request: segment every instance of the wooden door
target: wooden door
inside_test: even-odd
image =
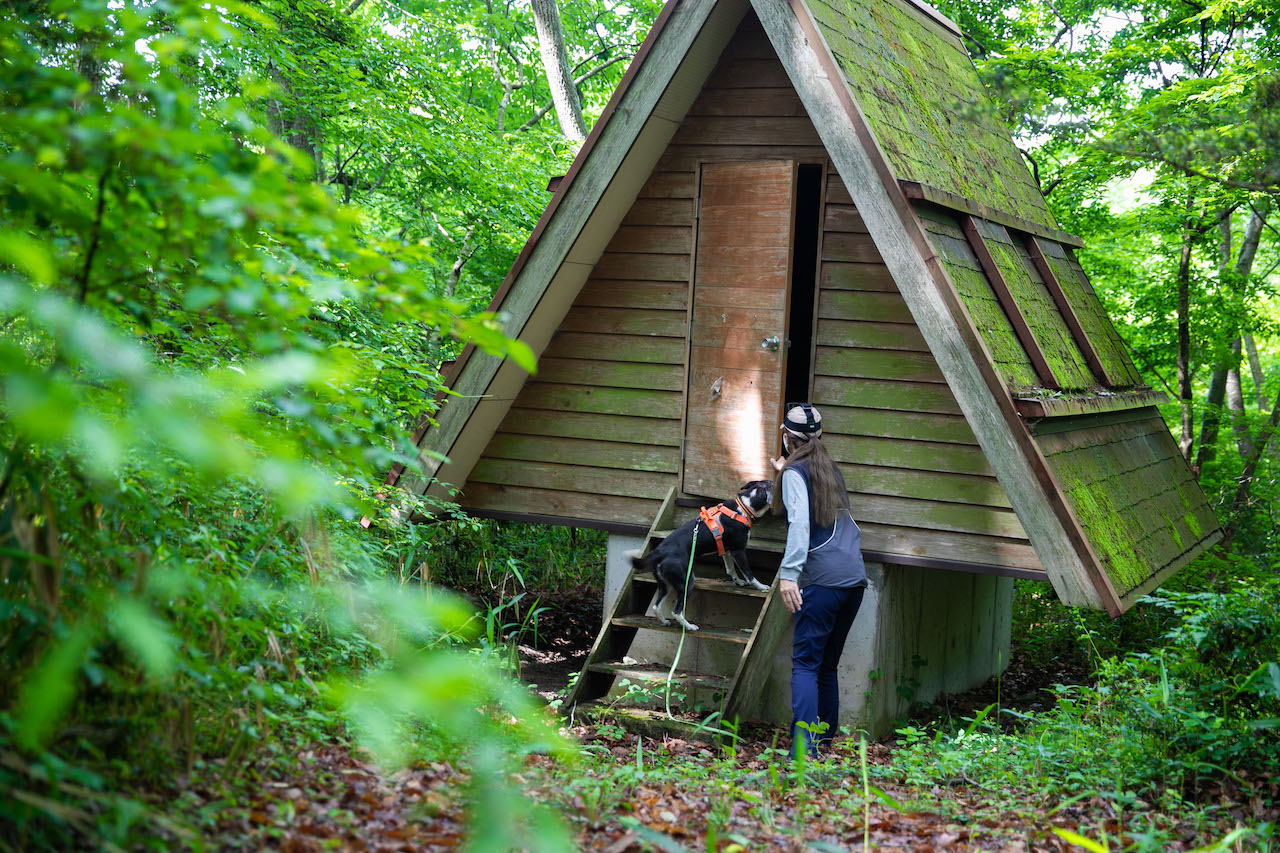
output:
[[[722,499],[734,494],[743,482],[774,476],[768,458],[777,453],[787,349],[788,311],[798,165],[793,161],[705,163],[700,168],[699,211],[693,279],[682,487],[685,493]]]

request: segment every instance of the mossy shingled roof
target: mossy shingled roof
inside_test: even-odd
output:
[[[1040,242],[1044,252],[1044,258],[1056,277],[1107,373],[1112,388],[1139,386],[1145,384],[1134,363],[1125,344],[1106,312],[1071,248],[1050,240]]]
[[[1027,322],[1058,384],[1062,389],[1087,390],[1098,385],[1066,322],[1035,268],[1025,244],[1015,240],[1003,226],[977,219],[977,227],[1001,274]]]
[[[950,216],[935,213],[922,218],[941,263],[951,277],[975,327],[985,344],[993,364],[1008,386],[1016,391],[1030,391],[1041,384],[1029,356],[1021,345],[978,260],[959,225]]]
[[[1098,425],[1097,419],[1087,419],[1076,428],[1035,437],[1037,442],[1120,598],[1130,595],[1186,555],[1198,552],[1214,539],[1220,525],[1174,443],[1165,423],[1155,408],[1147,408],[1124,421]]]
[[[994,114],[976,70],[958,38],[904,0],[807,0],[807,4],[897,177],[942,189],[981,204],[1053,229],[1058,227],[1005,125]]]

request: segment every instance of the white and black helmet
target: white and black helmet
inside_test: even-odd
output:
[[[789,403],[780,429],[792,434],[799,438],[805,439],[821,436],[822,431],[821,422],[821,414],[815,407],[807,403]]]

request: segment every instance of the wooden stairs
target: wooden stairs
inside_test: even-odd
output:
[[[584,668],[562,707],[567,711],[626,705],[614,688],[624,679],[646,688],[650,695],[663,693],[677,648],[681,655],[671,679],[685,698],[680,710],[689,711],[700,703],[706,713],[719,709],[722,720],[731,721],[751,714],[771,671],[777,644],[792,620],[778,593],[776,572],[785,544],[785,523],[779,517],[767,516],[754,522],[748,552],[754,576],[769,587],[767,592],[735,585],[728,577],[719,556],[694,562],[695,585],[686,606],[686,617],[701,628],[696,632],[685,632],[676,621],[667,627],[645,613],[658,585],[651,572],[631,570],[586,659]],[[667,495],[648,532],[643,552],[650,552],[681,525],[698,514],[698,507],[678,504],[674,487]],[[671,707],[674,713],[679,705],[673,697]],[[631,653],[641,647],[651,653]]]

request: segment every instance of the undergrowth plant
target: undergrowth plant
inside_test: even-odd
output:
[[[316,164],[282,140],[278,81],[245,63],[286,42],[279,29],[326,27],[336,51],[357,25],[323,4],[51,1],[9,4],[0,18],[0,467],[0,790],[0,850],[194,846],[200,839],[183,814],[169,813],[182,787],[197,785],[236,807],[255,763],[283,764],[312,741],[366,742],[388,768],[423,744],[446,750],[471,772],[474,811],[491,840],[531,826],[544,849],[566,844],[506,783],[509,762],[527,748],[556,751],[564,745],[476,637],[470,611],[458,599],[409,580],[422,562],[424,537],[390,521],[428,508],[423,501],[380,497],[382,477],[393,464],[419,465],[408,431],[427,413],[442,383],[434,365],[465,341],[533,369],[532,353],[444,286],[430,245],[371,230],[367,219],[312,179]]]
[[[1266,782],[1280,772],[1280,579],[1225,582],[1219,592],[1165,592],[1142,601],[1144,623],[1164,625],[1165,631],[1142,650],[1104,655],[1115,634],[1098,637],[1086,619],[1071,617],[1082,644],[1094,657],[1092,683],[1055,686],[1050,710],[1038,712],[999,711],[1010,725],[997,726],[992,706],[949,726],[905,726],[898,731],[900,747],[892,768],[878,768],[878,772],[918,786],[957,782],[991,791],[1035,791],[1047,801],[1071,802],[1086,797],[1108,801],[1126,828],[1152,833],[1148,815],[1152,808],[1178,813],[1214,808],[1213,799],[1227,787],[1243,796],[1268,796]]]
[[[597,593],[603,590],[606,535],[604,531],[547,525],[470,519],[453,519],[430,527],[419,535],[423,538],[424,552],[432,555],[429,564],[423,566],[424,579],[434,583],[483,595],[500,602],[517,588],[536,591],[540,594]]]

